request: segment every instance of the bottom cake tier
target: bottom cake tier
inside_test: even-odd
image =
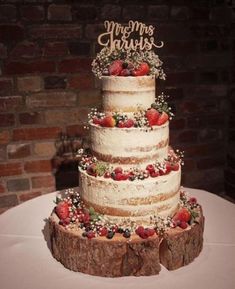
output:
[[[192,212],[191,221],[183,225],[183,220],[180,224],[178,220],[173,218],[173,222],[174,226],[170,226],[163,228],[157,226],[153,229],[139,227],[128,232],[122,229],[115,228],[111,235],[109,233],[103,234],[104,223],[98,227],[93,226],[91,221],[86,224],[82,213],[83,219],[79,218],[77,222],[74,218],[71,222],[67,220],[62,220],[58,216],[58,212],[65,214],[64,207],[61,212],[56,207],[49,218],[49,231],[51,243],[51,251],[54,258],[60,262],[67,268],[71,270],[97,276],[110,277],[133,276],[142,276],[155,275],[159,273],[161,269],[161,264],[169,270],[174,270],[190,263],[200,254],[203,244],[204,218],[201,207],[193,200],[192,210],[187,207],[189,203],[184,199],[187,209]],[[185,218],[183,212],[184,208],[181,204],[181,217]],[[144,233],[146,232],[151,232],[151,234]]]

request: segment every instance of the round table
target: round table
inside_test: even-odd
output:
[[[213,289],[222,288],[231,289],[235,289],[235,231],[234,227],[235,221],[235,204],[221,198],[206,191],[186,188],[190,195],[196,197],[202,206],[206,220],[204,236],[204,246],[202,252],[191,264],[174,271],[167,271],[163,266],[159,275],[147,277],[131,277],[111,278],[97,277],[71,271],[63,267],[63,265],[55,260],[52,256],[49,248],[51,243],[48,240],[48,229],[46,220],[53,209],[56,192],[55,192],[35,198],[7,211],[0,216],[0,284],[2,289],[39,289],[44,288],[53,289],[98,288],[107,289],[126,288],[130,289],[157,288],[172,288],[176,289],[189,288],[201,289],[213,287]]]

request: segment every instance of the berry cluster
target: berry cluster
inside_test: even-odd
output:
[[[81,201],[79,193],[71,189],[66,191],[64,197],[58,197],[56,203],[55,212],[59,219],[59,224],[70,230],[82,230],[82,236],[91,239],[97,237],[105,237],[111,240],[116,234],[120,234],[126,238],[130,238],[133,233],[134,233],[144,240],[157,234],[161,235],[167,230],[178,226],[185,230],[190,225],[197,222],[199,215],[199,206],[195,197],[187,198],[185,192],[181,192],[180,198],[181,200],[181,209],[172,217],[174,218],[155,216],[150,218],[149,226],[145,227],[137,225],[132,222],[123,224],[111,224],[104,216],[99,214],[92,208],[88,209],[84,207]]]
[[[146,179],[150,177],[154,178],[160,176],[166,175],[173,171],[178,171],[180,168],[181,159],[176,156],[169,154],[168,158],[162,163],[156,163],[147,165],[145,169],[136,168],[132,168],[125,170],[121,167],[109,167],[106,163],[100,162],[94,157],[84,156],[79,164],[82,170],[85,170],[87,174],[95,177],[100,176],[98,177],[110,178],[116,181],[123,181],[127,180],[131,181],[138,180],[142,180]]]
[[[96,76],[100,78],[103,76],[111,75],[118,76],[135,76],[154,75],[161,79],[165,79],[165,75],[162,68],[162,63],[157,55],[152,51],[140,51],[132,50],[116,49],[111,51],[107,46],[99,52],[95,58],[92,63],[92,71]]]

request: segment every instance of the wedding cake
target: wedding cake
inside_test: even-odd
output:
[[[163,43],[156,44],[154,38],[154,27],[135,21],[130,21],[126,26],[110,21],[105,21],[106,32],[98,36],[98,43],[104,47],[97,55],[92,64],[92,71],[102,82],[102,110],[92,109],[89,116],[90,151],[79,150],[78,154],[81,158],[79,166],[79,189],[70,189],[58,195],[57,204],[49,219],[52,255],[68,269],[94,275],[114,277],[133,275],[137,276],[158,274],[161,268],[160,263],[171,271],[189,263],[200,254],[203,243],[204,218],[201,207],[194,197],[189,197],[181,187],[182,153],[169,147],[169,123],[173,114],[167,102],[167,97],[162,93],[156,97],[155,84],[156,78],[165,79],[162,63],[152,49],[162,47]]]

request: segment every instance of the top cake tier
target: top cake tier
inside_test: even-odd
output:
[[[140,109],[148,109],[155,100],[155,76],[144,76],[136,77],[128,76],[130,77],[108,76],[102,76],[102,100],[103,108],[104,112],[114,112],[121,111],[127,113],[132,113],[136,112]]]

